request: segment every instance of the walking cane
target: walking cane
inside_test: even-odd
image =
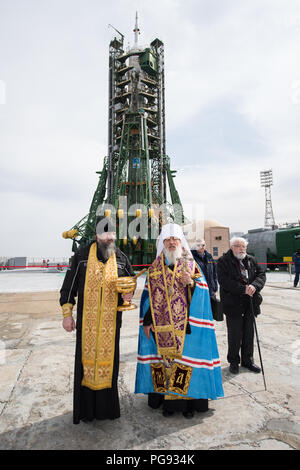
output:
[[[267,390],[265,378],[263,365],[261,353],[259,339],[258,334],[255,317],[254,312],[253,304],[253,300],[251,296],[250,299],[251,312],[253,317],[253,319],[254,325],[257,342],[258,349],[260,361],[263,378],[265,390],[266,392]]]

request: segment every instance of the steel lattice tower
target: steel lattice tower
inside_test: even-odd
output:
[[[265,219],[264,224],[265,228],[271,228],[275,225],[275,221],[272,207],[271,192],[271,187],[273,184],[273,176],[271,168],[270,170],[262,171],[260,172],[261,186],[265,188]]]
[[[114,28],[118,35],[109,44],[108,111],[108,155],[104,159],[102,171],[99,172],[99,182],[92,201],[89,214],[62,236],[73,239],[73,251],[77,250],[79,245],[87,244],[94,238],[97,216],[106,204],[113,206],[118,217],[117,224],[117,233],[120,247],[129,257],[131,262],[146,264],[153,261],[156,251],[156,240],[152,238],[149,230],[148,237],[132,237],[120,231],[121,220],[125,211],[129,223],[136,217],[141,208],[146,214],[148,228],[155,218],[161,226],[161,212],[157,212],[155,207],[165,206],[169,220],[184,221],[182,205],[174,183],[175,171],[171,171],[169,158],[166,153],[165,94],[165,80],[164,45],[162,41],[156,38],[146,47],[140,47],[138,43],[139,32],[137,14],[134,32],[134,45],[130,48],[124,49],[124,35]],[[136,215],[130,212],[131,207],[136,207]],[[171,202],[167,201],[167,190],[169,190]]]

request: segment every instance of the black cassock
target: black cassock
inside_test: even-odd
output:
[[[120,417],[120,408],[117,384],[119,368],[119,350],[120,330],[122,323],[122,312],[117,312],[114,361],[112,383],[112,388],[95,391],[81,385],[83,375],[81,339],[82,341],[82,317],[84,297],[84,289],[87,263],[91,244],[80,249],[78,253],[73,256],[71,266],[67,272],[61,290],[60,305],[67,303],[75,304],[75,299],[77,295],[76,347],[75,356],[73,408],[73,423],[78,424],[80,420],[107,419],[114,419]],[[128,259],[124,253],[117,249],[116,252],[116,259],[119,277],[128,276],[134,276],[134,272]],[[106,264],[106,261],[98,247],[97,254],[98,260]],[[123,301],[119,293],[118,305],[121,305]]]

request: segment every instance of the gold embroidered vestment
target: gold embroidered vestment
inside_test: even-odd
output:
[[[183,267],[180,261],[175,264],[173,272],[164,264],[164,258],[163,254],[155,260],[148,271],[148,284],[150,305],[158,353],[163,357],[164,364],[151,364],[151,371],[154,390],[157,393],[165,393],[165,399],[170,400],[179,398],[171,394],[173,392],[183,395],[187,394],[193,368],[176,363],[176,359],[181,359],[184,345],[187,320],[188,303],[187,299],[189,293],[188,288],[183,285],[180,280]],[[192,274],[195,272],[195,263],[191,262],[189,267]]]
[[[112,387],[112,381],[115,347],[116,319],[117,314],[118,294],[115,286],[115,282],[118,276],[116,257],[114,253],[105,264],[99,261],[97,257],[97,244],[95,241],[91,246],[88,258],[84,291],[83,319],[82,324],[82,361],[84,374],[81,384],[93,390],[100,390]]]

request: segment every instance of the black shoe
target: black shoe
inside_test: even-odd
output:
[[[187,419],[190,419],[194,417],[194,413],[193,411],[189,411],[187,412],[183,412],[183,416]]]
[[[173,415],[175,413],[172,411],[163,410],[163,416],[165,417],[169,417]]]
[[[81,421],[85,423],[91,423],[93,420],[94,419],[82,418],[81,417]]]
[[[199,413],[203,413],[208,411],[209,410],[208,403],[207,406],[203,406],[203,407],[196,408],[196,411]]]
[[[255,373],[259,373],[261,372],[261,368],[256,365],[253,363],[246,364],[242,363],[241,365],[249,370]]]
[[[236,374],[235,375],[239,373],[239,365],[235,364],[230,364],[229,370],[232,374]]]

